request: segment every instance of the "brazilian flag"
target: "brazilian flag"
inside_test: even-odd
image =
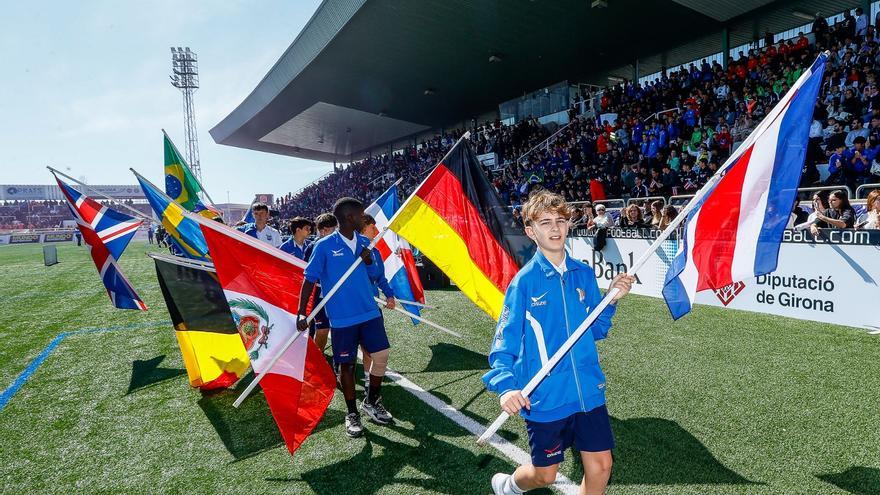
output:
[[[203,189],[167,134],[163,130],[164,138],[164,157],[165,193],[176,202],[188,210],[194,212],[205,209],[198,195]]]

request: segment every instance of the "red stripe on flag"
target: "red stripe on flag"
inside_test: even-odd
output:
[[[267,301],[295,316],[298,312],[300,291],[304,280],[303,268],[281,259],[268,255],[259,249],[231,237],[234,233],[225,234],[210,228],[202,227],[201,229],[211,252],[221,284],[224,289],[251,295]]]
[[[324,356],[311,339],[309,338],[302,382],[286,375],[268,373],[260,383],[272,414],[290,453],[293,454],[305,440],[319,422],[332,399],[336,383],[336,377],[332,369],[327,363]]]
[[[726,173],[701,207],[695,230],[695,238],[692,252],[693,260],[699,274],[696,291],[720,288],[732,283],[731,270],[736,244],[736,239],[741,208],[741,200],[743,184],[753,149],[753,144],[745,151]]]
[[[400,256],[403,262],[413,295],[415,301],[424,304],[426,303],[424,289],[420,279],[412,251],[409,249],[400,249]]]
[[[503,293],[519,269],[515,262],[502,246],[493,233],[485,223],[479,212],[466,195],[458,178],[441,162],[415,194],[421,198],[455,231],[468,247],[468,251],[473,262],[493,284]]]
[[[106,241],[109,239],[121,236],[128,232],[132,230],[136,230],[140,226],[142,222],[136,222],[116,231],[101,237],[101,241]]]
[[[387,260],[392,254],[390,249],[385,239],[381,239],[376,245],[375,247],[379,252],[383,261]]]

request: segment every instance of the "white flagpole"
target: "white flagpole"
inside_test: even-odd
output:
[[[139,218],[145,220],[152,221],[153,219],[145,215],[141,212],[124,204],[124,203],[110,196],[104,194],[74,178],[50,166],[45,167],[55,175],[60,175],[65,178],[72,181],[91,192],[113,202],[117,203],[124,208],[128,210]]]
[[[779,116],[785,109],[789,100],[794,97],[796,91],[810,75],[805,72],[785,96],[771,111],[768,115],[694,196],[681,212],[657,238],[626,273],[635,275],[660,246],[685,219],[688,215],[724,176],[727,171],[740,157],[740,150],[746,150]],[[522,389],[521,393],[524,397],[528,397],[546,376],[575,344],[619,292],[618,288],[611,288],[601,301],[563,344]],[[485,444],[511,415],[503,411],[478,439],[477,444]]]
[[[404,304],[422,308],[427,309],[439,309],[439,307],[420,303],[415,301],[411,301],[405,300],[395,297],[396,301]]]
[[[243,400],[249,395],[259,382],[277,362],[286,350],[303,332],[297,330],[297,334],[288,339],[277,354],[271,360],[263,372],[257,375],[254,379],[236,400],[233,404],[235,407],[239,407]],[[320,303],[314,307],[312,311],[308,316],[306,321],[311,322],[319,312],[347,279],[362,262],[362,258],[359,255],[352,264],[336,283],[322,299]],[[388,229],[387,225],[371,242],[367,248],[368,250],[372,250]],[[396,217],[403,209],[404,205],[411,199],[412,195],[407,200],[389,220],[389,226]],[[461,140],[470,135],[467,131],[456,143],[444,157],[444,159]],[[418,187],[413,193],[418,190]]]
[[[392,309],[406,316],[417,320],[427,325],[444,332],[457,337],[463,337],[459,333],[445,328],[426,319],[397,306]],[[377,297],[374,297],[375,301],[382,306],[387,308],[387,302]],[[398,299],[397,302],[401,302]]]
[[[303,269],[307,266],[304,261],[290,254],[273,247],[224,224],[206,218],[188,211],[181,207],[184,215],[202,226],[231,237],[269,255],[298,266]],[[233,403],[234,407],[238,408],[241,404],[250,394],[261,380],[280,359],[289,347],[306,332],[297,330],[280,348],[278,352],[271,359],[262,373],[257,374],[255,378]],[[307,317],[307,321],[311,322],[318,312],[335,293],[362,260],[358,256],[355,261]],[[135,174],[141,177],[137,172],[132,169]]]
[[[400,206],[393,216],[389,219],[388,224],[380,233],[376,238],[381,238],[389,228],[389,227],[403,210],[416,193],[421,187],[430,177],[432,173],[428,173],[421,183],[413,191],[410,195]],[[466,131],[453,145],[441,159],[435,167],[446,160],[446,159],[451,153],[462,141],[470,136],[470,131]]]

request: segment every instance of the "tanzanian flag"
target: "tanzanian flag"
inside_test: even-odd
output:
[[[202,259],[208,258],[208,248],[201,230],[196,222],[186,216],[182,207],[175,202],[138,173],[132,170],[139,182],[145,195],[156,215],[160,219],[168,234],[170,240],[181,254],[189,258]]]
[[[176,257],[150,253],[155,263],[160,288],[173,323],[176,336],[191,386],[206,390],[229,387],[241,378],[249,366],[249,359],[234,321],[222,289],[210,263],[198,262]]]
[[[163,130],[164,140],[164,156],[165,192],[169,197],[189,211],[196,211],[198,207],[204,208],[198,195],[203,189],[169,137]]]
[[[463,139],[455,145],[401,208],[390,228],[415,246],[439,268],[479,307],[495,319],[499,317],[506,288],[523,263],[530,257],[534,250],[522,232],[516,230],[511,211],[501,201],[482,169],[467,141]]]

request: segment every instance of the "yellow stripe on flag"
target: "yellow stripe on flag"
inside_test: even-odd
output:
[[[169,235],[171,235],[178,243],[182,247],[189,253],[197,257],[202,256],[202,253],[199,252],[187,243],[178,232],[177,227],[184,218],[181,208],[173,203],[169,203],[162,214],[162,223]]]
[[[224,372],[234,373],[239,377],[243,376],[249,365],[249,359],[241,339],[238,333],[228,334],[187,330],[175,332],[179,345],[191,387],[199,387],[216,379]]]
[[[496,287],[472,260],[465,242],[431,207],[418,196],[412,196],[408,202],[400,212],[390,228],[415,246],[447,275],[465,295],[495,320],[499,317],[503,303],[504,294]]]

